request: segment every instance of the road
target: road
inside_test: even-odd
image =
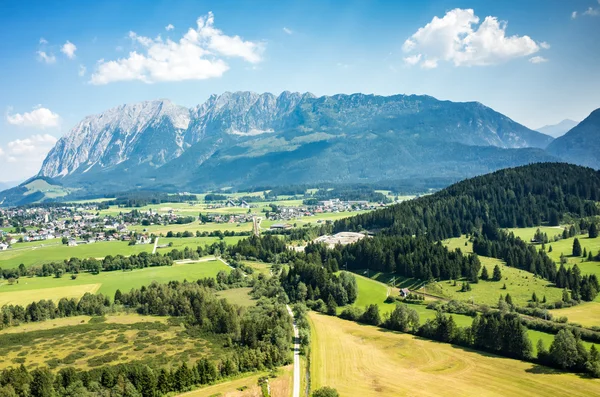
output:
[[[293,313],[289,305],[286,305],[289,315],[293,318],[294,341],[294,347],[293,380],[293,392],[292,397],[300,397],[300,360],[299,355],[300,351],[299,340],[299,335],[297,326],[294,318]]]
[[[155,254],[157,249],[158,245],[159,238],[157,237],[156,236],[153,249],[152,254]]]

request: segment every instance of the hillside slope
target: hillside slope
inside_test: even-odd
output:
[[[551,154],[571,163],[591,167],[596,169],[600,169],[600,109],[596,109],[589,116],[563,136],[557,139],[548,146],[547,151]]]

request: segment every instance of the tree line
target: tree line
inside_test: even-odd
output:
[[[587,168],[561,163],[541,163],[502,170],[486,175],[465,180],[432,195],[408,201],[379,210],[336,221],[334,225],[334,231],[360,231],[364,229],[384,229],[388,234],[419,235],[427,234],[434,240],[441,240],[466,234],[479,230],[484,222],[494,222],[503,228],[522,227],[530,227],[546,223],[550,225],[558,225],[566,214],[578,218],[600,215],[600,210],[594,202],[600,201],[600,172]]]

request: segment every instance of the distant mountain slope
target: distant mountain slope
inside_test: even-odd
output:
[[[600,109],[596,109],[589,116],[563,136],[557,139],[548,146],[547,151],[551,154],[571,163],[587,166],[600,170]]]
[[[459,103],[438,100],[429,96],[402,95],[384,96],[357,94],[316,97],[309,93],[258,94],[250,91],[213,95],[203,104],[189,110],[165,100],[151,101],[117,107],[100,114],[87,117],[60,140],[45,159],[38,176],[57,178],[62,184],[94,191],[113,189],[150,188],[179,189],[250,185],[270,183],[287,184],[323,181],[348,182],[430,176],[450,176],[460,178],[509,166],[556,159],[539,150],[521,148],[544,148],[552,141],[551,137],[531,130],[477,102]]]
[[[539,132],[550,136],[554,138],[557,138],[563,135],[576,126],[578,122],[568,119],[565,119],[558,123],[553,125],[547,125],[542,127],[535,130]]]
[[[459,182],[448,187],[434,194],[342,220],[336,221],[334,227],[336,231],[368,229],[387,229],[391,234],[422,235],[427,234],[435,240],[439,240],[471,233],[485,222],[504,227],[527,227],[536,226],[546,222],[553,226],[558,225],[565,214],[572,214],[576,217],[596,215],[600,214],[600,208],[596,205],[600,198],[600,172],[589,168],[563,163],[544,163],[505,169]]]

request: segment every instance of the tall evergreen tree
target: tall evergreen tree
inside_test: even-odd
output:
[[[493,270],[493,275],[492,277],[493,281],[500,281],[502,278],[500,267],[497,265],[496,264]]]
[[[486,266],[483,266],[480,278],[482,278],[480,279],[486,281],[490,278],[489,277],[488,271]]]
[[[598,228],[595,222],[592,222],[590,226],[588,231],[589,235],[589,238],[597,238],[598,236]]]
[[[572,255],[576,257],[578,257],[582,255],[582,248],[578,239],[576,237],[573,242]]]

